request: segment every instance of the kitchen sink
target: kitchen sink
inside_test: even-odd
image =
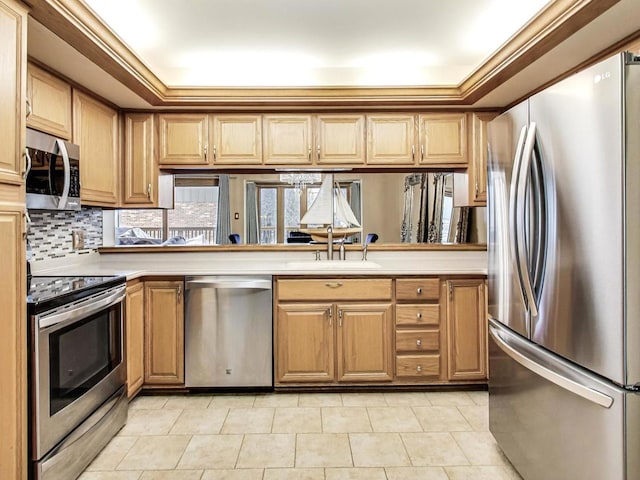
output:
[[[335,260],[331,261],[325,260],[319,261],[307,261],[289,262],[285,265],[288,269],[297,270],[319,270],[328,271],[333,270],[337,271],[348,270],[363,270],[378,269],[382,266],[372,261],[361,261],[355,260],[351,261],[347,260]]]

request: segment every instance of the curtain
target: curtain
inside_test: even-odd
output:
[[[246,244],[259,244],[258,212],[257,199],[257,190],[255,182],[247,182],[246,187],[245,209],[246,223]]]
[[[217,227],[216,234],[216,244],[230,244],[229,236],[231,233],[230,202],[229,187],[229,175],[219,175],[218,186],[218,190],[219,194],[218,199]]]
[[[362,226],[361,189],[361,183],[353,181],[350,186],[350,200],[349,205],[357,220]],[[362,238],[362,234],[357,234],[352,236],[353,243],[360,243]]]

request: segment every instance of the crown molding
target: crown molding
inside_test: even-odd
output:
[[[410,108],[446,106],[469,106],[506,81],[532,62],[551,50],[621,0],[553,0],[474,71],[458,85],[442,86],[374,87],[234,88],[176,87],[165,85],[137,55],[106,25],[102,22],[82,0],[25,0],[31,7],[30,15],[136,94],[155,107],[168,107],[275,108],[405,107]]]

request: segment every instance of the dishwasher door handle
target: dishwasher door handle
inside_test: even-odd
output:
[[[205,288],[234,289],[250,289],[271,290],[272,286],[271,281],[267,280],[240,280],[236,281],[212,280],[192,280],[186,282],[186,289]]]

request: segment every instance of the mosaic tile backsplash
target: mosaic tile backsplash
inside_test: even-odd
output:
[[[28,241],[32,251],[32,262],[90,253],[102,246],[103,236],[103,223],[102,208],[83,208],[79,211],[30,211],[31,224],[28,235]],[[72,230],[82,230],[84,234],[84,249],[72,250]]]

